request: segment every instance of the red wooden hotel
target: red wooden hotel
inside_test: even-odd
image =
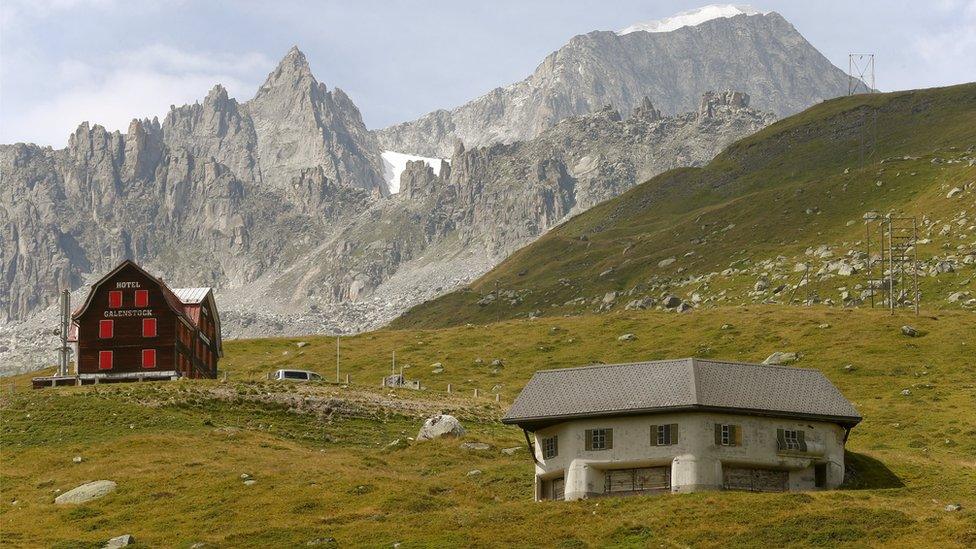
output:
[[[35,388],[48,386],[189,378],[216,378],[218,359],[223,356],[219,318],[212,288],[183,288],[171,289],[161,280],[153,276],[130,260],[126,260],[93,285],[84,303],[72,313],[69,341],[73,346],[76,368],[75,375],[38,377],[33,380]]]

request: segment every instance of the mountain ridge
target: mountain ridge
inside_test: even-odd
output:
[[[730,88],[750,94],[757,108],[781,116],[792,114],[822,100],[846,94],[848,82],[846,74],[832,64],[801,36],[799,32],[776,12],[711,19],[694,26],[685,26],[663,33],[633,32],[622,35],[612,31],[594,31],[573,37],[564,46],[547,56],[531,75],[520,81],[491,91],[451,110],[439,109],[417,119],[374,131],[383,149],[427,156],[447,156],[457,139],[472,147],[498,142],[506,143],[534,137],[566,116],[585,114],[608,104],[623,112],[631,111],[645,95],[651,97],[664,113],[679,113],[696,108],[699,97],[705,92]]]

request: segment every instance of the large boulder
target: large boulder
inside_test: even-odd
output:
[[[103,547],[103,549],[115,549],[133,544],[135,541],[134,537],[130,534],[126,534],[109,539]]]
[[[799,357],[797,353],[793,352],[774,352],[763,361],[763,364],[770,365],[786,365],[797,361]]]
[[[415,440],[419,441],[430,440],[442,437],[460,437],[464,435],[465,431],[458,419],[450,415],[445,414],[441,414],[426,419]]]
[[[99,480],[84,484],[60,495],[55,500],[55,504],[78,504],[87,502],[104,496],[112,492],[117,488],[117,484],[113,481],[107,480]]]

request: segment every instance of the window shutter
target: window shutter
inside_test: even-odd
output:
[[[613,429],[611,428],[605,430],[606,436],[605,441],[606,439],[605,449],[613,449]]]
[[[554,435],[552,438],[553,441],[552,446],[552,457],[554,457],[558,456],[558,436]]]
[[[671,424],[669,429],[670,433],[670,444],[673,445],[678,443],[678,424]]]
[[[786,444],[784,430],[782,429],[777,429],[777,448],[782,450],[786,448]]]
[[[742,446],[742,437],[741,426],[737,425],[734,425],[730,427],[733,431],[734,436],[733,439],[735,446]]]
[[[800,451],[805,452],[807,451],[807,446],[805,442],[805,432],[802,430],[797,430],[797,436],[800,448]]]
[[[714,426],[714,442],[716,446],[721,446],[721,442],[722,424],[716,423]]]
[[[659,425],[650,425],[650,446],[658,446],[658,433]]]
[[[586,431],[585,429],[585,450],[589,451],[592,450],[592,430],[587,429]]]

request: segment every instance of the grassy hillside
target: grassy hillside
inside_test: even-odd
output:
[[[651,308],[669,293],[699,307],[754,303],[821,302],[838,306],[866,305],[860,299],[869,279],[862,264],[866,251],[864,215],[869,212],[917,216],[920,226],[921,290],[925,306],[934,309],[976,306],[976,224],[976,83],[930,90],[854,96],[830,100],[735,143],[704,168],[674,169],[574,218],[518,252],[469,287],[418,306],[393,323],[396,328],[444,326],[538,315],[549,316],[624,309],[631,301],[644,299]],[[838,260],[855,267],[853,275],[838,275]],[[952,272],[935,272],[940,262],[952,265]],[[947,299],[956,292],[970,292],[952,302]],[[767,288],[755,291],[759,280],[766,281]],[[802,263],[810,263],[810,275],[804,273]],[[879,248],[876,234],[872,254]],[[954,187],[961,191],[947,198]]]
[[[261,381],[268,370],[288,366],[334,373],[335,338],[271,339],[227,342],[226,381],[193,381],[29,390],[27,376],[4,379],[0,392],[0,544],[6,547],[97,547],[109,537],[131,532],[144,547],[293,547],[320,540],[320,546],[485,547],[510,546],[570,547],[719,546],[963,547],[976,545],[976,326],[969,311],[926,311],[922,317],[884,314],[880,311],[765,305],[701,309],[690,315],[635,311],[425,330],[385,330],[342,339],[342,374],[350,373],[352,385],[283,385]],[[524,445],[520,430],[500,425],[498,417],[535,370],[597,361],[612,362],[683,356],[718,357],[759,361],[775,350],[801,352],[799,366],[819,368],[853,401],[866,419],[851,434],[848,460],[858,480],[843,490],[798,494],[718,493],[543,503],[531,502],[532,462],[524,449],[508,456],[500,450]],[[488,442],[489,451],[464,450],[457,440],[410,444],[424,416],[440,410],[458,415],[470,432],[464,440]],[[82,506],[54,506],[55,493],[98,478],[117,481],[118,491]],[[426,392],[375,389],[394,350],[408,377],[424,380]],[[919,328],[921,337],[905,337],[898,328],[908,322]],[[474,388],[501,397],[472,398]],[[963,511],[945,512],[947,503],[961,503]],[[240,476],[246,472],[258,483],[246,487]],[[634,341],[618,341],[622,333],[635,333]],[[431,373],[437,361],[444,372]]]

